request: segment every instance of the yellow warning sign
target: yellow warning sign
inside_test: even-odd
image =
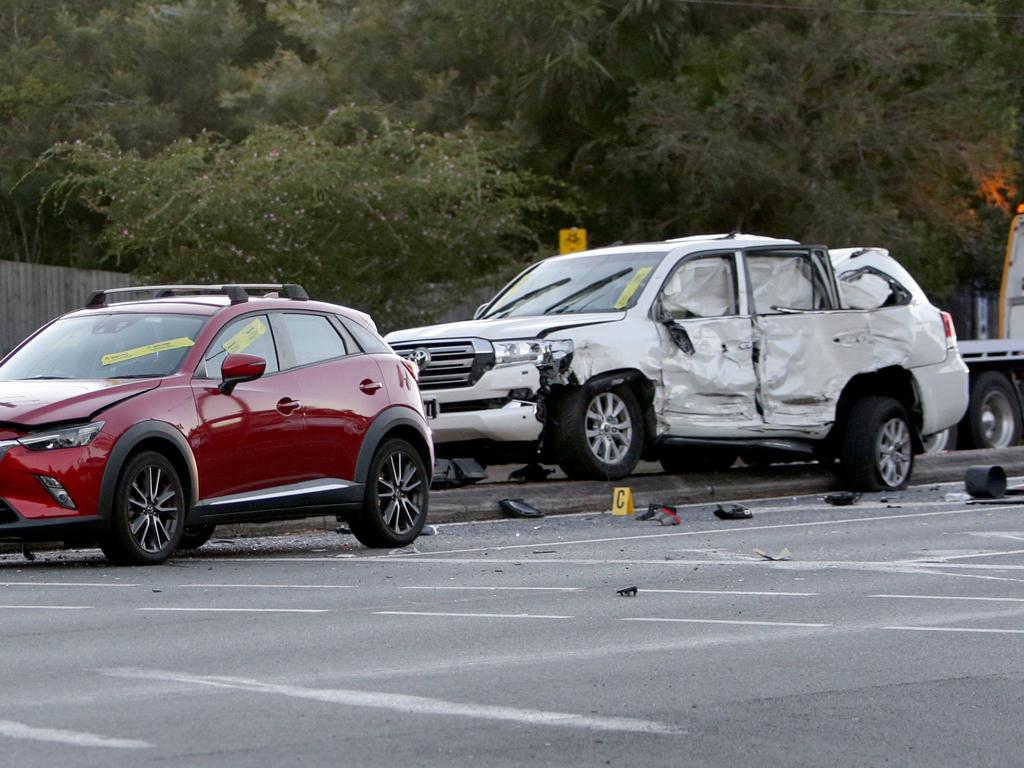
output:
[[[229,353],[235,353],[243,351],[259,338],[267,332],[267,327],[258,316],[233,336],[222,344],[223,349]]]
[[[583,228],[572,227],[568,229],[561,229],[559,232],[559,250],[560,254],[565,254],[583,251],[587,249],[587,230]]]
[[[102,365],[107,366],[133,359],[165,351],[194,346],[194,341],[186,336],[175,339],[155,343],[115,353],[107,354],[101,357]]]
[[[616,310],[625,308],[647,276],[651,273],[653,267],[644,267],[639,269],[630,281],[624,288],[618,299],[613,306]]]
[[[627,487],[617,487],[613,489],[612,512],[613,515],[630,515],[634,514],[634,502],[631,488]]]

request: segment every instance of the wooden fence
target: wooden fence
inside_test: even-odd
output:
[[[0,261],[0,356],[4,355],[22,340],[52,318],[77,307],[83,306],[91,291],[104,288],[125,287],[134,283],[130,274],[93,270],[86,270],[18,262]]]

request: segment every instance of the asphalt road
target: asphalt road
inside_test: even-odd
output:
[[[213,542],[198,553],[155,568],[109,568],[93,551],[40,553],[32,563],[17,555],[0,555],[0,763],[12,766],[396,766],[596,766],[1001,766],[1021,764],[1019,732],[1024,666],[1024,504],[972,505],[946,495],[963,490],[960,483],[864,497],[853,507],[831,507],[816,497],[751,502],[752,520],[721,522],[700,506],[684,509],[679,527],[600,514],[446,525],[405,553],[376,554],[335,533]],[[638,594],[622,598],[616,590],[634,585]]]

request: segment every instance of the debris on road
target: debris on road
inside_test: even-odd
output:
[[[825,495],[823,499],[827,504],[838,506],[847,506],[855,503],[861,498],[859,493],[844,491],[840,491]]]
[[[717,505],[713,511],[716,517],[723,520],[736,520],[749,519],[753,517],[752,513],[746,506],[736,503],[722,503]]]
[[[969,467],[966,472],[964,482],[965,489],[972,498],[999,498],[1007,494],[1007,477],[1003,468],[998,465],[981,465]]]
[[[338,526],[335,530],[336,533],[342,535],[351,535],[351,530],[346,526]]]
[[[754,549],[754,553],[766,560],[771,561],[787,561],[792,559],[792,555],[788,549],[788,547],[784,547],[776,556],[757,548]]]
[[[634,519],[639,521],[652,519],[656,514],[661,505],[650,504],[645,512],[637,513],[634,517]]]
[[[512,517],[521,518],[534,518],[543,517],[544,513],[534,507],[522,499],[503,499],[499,501],[499,505],[505,514]]]
[[[438,534],[439,530],[437,526],[431,525],[424,525],[424,526],[419,535],[424,536],[433,536]]]
[[[668,507],[660,507],[656,512],[652,519],[656,520],[662,525],[680,525],[681,523],[678,513],[674,508]]]
[[[954,492],[952,493],[946,493],[944,496],[944,501],[949,502],[966,502],[971,498],[969,494],[963,493]]]
[[[635,597],[638,592],[638,587],[636,586],[629,587],[617,590],[617,594],[620,596],[629,597]]]
[[[533,554],[552,554],[556,553],[556,550],[533,550]]]
[[[472,459],[436,459],[434,466],[431,484],[431,488],[439,490],[457,488],[487,479],[487,472],[479,463]]]
[[[508,477],[510,481],[529,483],[546,481],[555,469],[548,469],[536,463],[531,463],[511,472]]]

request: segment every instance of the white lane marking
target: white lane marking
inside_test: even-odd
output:
[[[352,585],[292,584],[229,584],[225,583],[219,584],[208,584],[197,583],[181,585],[187,588],[235,588],[258,589],[352,589],[356,587]]]
[[[704,624],[739,625],[778,627],[823,628],[831,627],[833,624],[822,623],[780,622],[744,620],[685,619],[679,618],[644,617],[629,617],[620,619],[621,621],[642,622],[658,622]]]
[[[0,609],[7,610],[87,610],[92,608],[92,606],[81,606],[77,605],[73,606],[65,605],[32,605],[2,604]]]
[[[302,614],[321,613],[326,613],[329,609],[268,608],[203,607],[143,607],[135,609],[138,611],[155,612],[207,612],[214,613],[218,612],[227,613],[298,613]]]
[[[435,586],[419,585],[421,586],[404,586],[400,588],[404,590],[463,590],[486,591],[542,591],[567,592],[584,591],[585,588],[579,587],[538,587],[516,586],[457,586],[453,585]]]
[[[881,629],[890,630],[930,632],[963,633],[1010,634],[1024,634],[1024,630],[989,628],[970,628],[950,627],[896,626],[886,626]]]
[[[982,510],[975,508],[952,510],[945,510],[866,517],[754,526],[744,526],[649,534],[540,543],[486,547],[418,553],[420,556],[461,554],[477,552],[522,549],[540,549],[561,546],[624,542],[624,541],[706,535],[746,534],[752,531],[786,529],[860,523],[867,523],[927,517],[988,513],[1005,510],[1001,507]],[[364,560],[399,560],[408,559],[409,555],[382,555],[384,556],[353,558],[353,562]]]
[[[671,589],[659,589],[641,588],[640,592],[647,593],[691,594],[696,595],[728,595],[751,596],[820,596],[820,593],[804,592],[755,591],[713,590],[693,590]]]
[[[845,524],[882,522],[896,520],[943,516],[977,514],[992,514],[1002,511],[1006,511],[1006,507],[992,507],[984,509],[975,508],[868,517],[756,526],[747,526],[624,536],[514,545],[509,545],[391,555],[346,557],[250,557],[246,556],[230,557],[204,558],[204,562],[256,563],[277,562],[337,563],[340,558],[349,563],[410,562],[428,562],[435,559],[434,555],[446,555],[501,551],[532,548],[544,548],[577,545],[626,542],[636,540],[712,535],[741,534],[757,531],[840,525]],[[523,562],[540,562],[573,563],[582,561],[529,558]],[[695,562],[699,564],[716,564],[715,561],[700,560]],[[491,560],[467,560],[461,562],[495,562]],[[447,561],[438,558],[436,562],[459,562],[454,559]],[[631,562],[625,560],[600,562]],[[985,567],[987,566],[964,566],[959,567]],[[996,568],[1006,566],[988,566]]]
[[[408,611],[374,611],[374,615],[413,616],[440,617],[498,618],[529,619],[565,619],[574,618],[573,616],[561,615],[517,614],[479,613],[453,612],[430,612]]]
[[[344,689],[316,689],[292,685],[265,683],[256,680],[213,676],[208,677],[157,670],[128,668],[107,670],[106,674],[121,677],[177,682],[276,695],[354,707],[382,709],[411,714],[453,716],[536,725],[567,727],[588,730],[664,734],[681,733],[678,727],[653,721],[624,717],[612,717],[479,704],[471,704],[411,695]]]
[[[874,594],[869,597],[876,598],[926,600],[967,601],[998,602],[1024,603],[1024,598],[1000,597],[960,596],[922,595],[890,594]]]
[[[0,587],[27,587],[31,586],[50,587],[135,587],[139,586],[138,584],[124,583],[101,583],[79,582],[0,582]]]
[[[897,561],[901,563],[916,563],[920,562],[924,563],[943,564],[953,560],[970,559],[1011,555],[1024,554],[1024,549],[1017,550],[983,551],[957,555],[923,557]]]
[[[7,720],[0,720],[0,736],[9,738],[53,742],[82,747],[98,747],[122,749],[140,749],[152,747],[148,742],[138,740],[113,738],[89,733],[61,729],[43,728],[33,727],[25,724]]]

